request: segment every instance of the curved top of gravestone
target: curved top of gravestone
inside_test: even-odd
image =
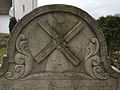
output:
[[[107,55],[107,47],[105,39],[101,29],[97,23],[89,14],[82,10],[76,7],[65,5],[58,4],[56,5],[49,5],[40,7],[34,10],[22,18],[14,28],[10,36],[8,48],[8,57],[10,69],[7,71],[6,76],[9,79],[15,79],[28,77],[33,78],[32,74],[33,75],[34,73],[36,77],[42,74],[43,76],[47,74],[47,78],[53,78],[51,79],[59,78],[55,76],[57,75],[62,79],[66,78],[70,78],[72,74],[77,74],[78,76],[77,78],[81,77],[82,78],[87,79],[85,78],[94,79],[107,79],[109,75],[109,74],[118,77],[118,76],[115,71],[113,71],[108,60]],[[65,75],[67,72],[68,76]],[[77,73],[72,73],[75,72]]]

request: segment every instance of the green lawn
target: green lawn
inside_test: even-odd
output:
[[[3,59],[3,55],[6,55],[7,53],[7,49],[5,48],[0,48],[0,64],[2,59]]]

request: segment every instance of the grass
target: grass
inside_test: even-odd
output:
[[[2,59],[3,59],[3,55],[6,55],[7,53],[7,49],[5,48],[0,48],[0,64]]]

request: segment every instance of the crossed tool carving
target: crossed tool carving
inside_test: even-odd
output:
[[[44,18],[41,18],[38,22],[39,25],[52,37],[52,41],[42,50],[35,56],[35,60],[38,62],[41,62],[43,60],[56,48],[62,52],[70,61],[73,65],[77,65],[81,62],[80,61],[67,47],[67,44],[70,40],[71,42],[71,39],[77,35],[81,29],[82,29],[86,26],[84,24],[80,22],[73,28],[63,37],[62,37],[57,33],[56,32],[49,24]]]

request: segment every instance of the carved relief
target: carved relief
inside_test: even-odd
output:
[[[24,34],[20,34],[16,41],[16,51],[17,49],[15,56],[15,63],[14,72],[12,71],[8,71],[6,74],[6,78],[11,79],[17,79],[27,77],[30,73],[32,69],[33,60],[37,61],[37,63],[40,63],[45,60],[46,56],[48,60],[46,63],[44,72],[45,71],[52,72],[62,72],[69,71],[69,65],[67,60],[68,60],[72,63],[73,67],[80,66],[80,64],[81,60],[71,51],[67,44],[82,30],[83,30],[86,25],[83,21],[79,21],[76,25],[65,34],[64,37],[61,37],[52,26],[50,26],[48,22],[43,17],[41,18],[40,18],[37,24],[41,27],[42,27],[46,34],[47,33],[51,38],[51,42],[44,47],[45,48],[40,51],[39,51],[37,55],[33,57],[29,48],[28,41]],[[96,79],[107,79],[108,77],[106,73],[104,73],[104,69],[103,71],[100,65],[101,63],[100,57],[98,56],[99,52],[99,43],[97,39],[98,38],[92,38],[87,47],[87,52],[88,52],[85,57],[84,64],[85,70],[88,76],[92,77]],[[79,72],[80,74],[82,73],[80,72]]]
[[[50,78],[52,77],[51,73],[55,75],[59,74],[57,78],[62,76],[66,78],[70,76],[70,78],[78,74],[78,78],[82,77],[83,76],[85,80],[87,78],[86,77],[91,79],[106,79],[109,77],[104,68],[103,65],[108,65],[104,67],[110,68],[109,67],[106,60],[105,62],[106,56],[106,52],[104,53],[106,50],[104,39],[101,34],[101,29],[100,31],[98,27],[97,29],[97,24],[95,24],[93,19],[88,15],[81,10],[76,9],[78,8],[73,8],[70,6],[66,6],[59,7],[56,5],[52,5],[54,6],[53,7],[47,6],[51,8],[42,7],[45,9],[38,9],[23,18],[14,29],[15,29],[12,35],[12,39],[10,39],[9,55],[9,59],[11,60],[9,64],[11,66],[14,62],[14,67],[10,67],[5,75],[7,79],[23,79],[29,77],[29,76],[34,77],[34,75],[43,77],[44,75],[49,77],[49,73],[51,75]],[[68,9],[63,10],[63,7],[68,7]],[[81,13],[79,13],[75,11],[79,11]],[[57,9],[53,8],[54,7],[56,7]]]
[[[88,52],[86,55],[85,60],[85,69],[87,74],[92,77],[96,79],[107,79],[109,75],[107,74],[109,73],[104,73],[104,72],[101,67],[100,65],[101,63],[100,57],[98,56],[99,48],[99,40],[98,42],[97,38],[92,38],[87,49],[87,53]]]
[[[107,60],[107,47],[101,30],[95,20],[89,15],[81,9],[72,6],[64,5],[49,5],[38,8],[31,12],[20,20],[14,28],[14,29],[10,36],[8,48],[8,57],[4,58],[3,64],[0,70],[0,90],[57,90],[99,90],[114,90],[119,89],[119,81],[120,74],[118,74],[110,68],[110,65]]]
[[[64,72],[69,70],[69,66],[66,58],[59,50],[54,50],[50,55],[48,58],[48,61],[45,68],[45,71],[56,72]]]
[[[80,30],[84,28],[84,24],[80,22],[73,28],[63,37],[62,37],[58,34],[56,33],[54,29],[50,26],[46,20],[43,19],[45,18],[41,18],[38,23],[39,23],[40,26],[53,38],[52,41],[53,42],[51,42],[41,51],[40,52],[35,58],[36,61],[39,62],[40,62],[46,58],[44,57],[46,57],[56,48],[62,52],[70,61],[73,65],[77,65],[81,62],[80,61],[67,47],[67,43],[78,33],[79,33]]]
[[[7,77],[5,78],[12,79],[17,79],[27,76],[31,71],[33,62],[32,64],[32,58],[31,53],[28,47],[28,42],[24,34],[20,34],[18,38],[17,37],[16,46],[17,51],[15,55],[15,62],[16,64],[14,68],[14,71],[8,71],[5,76]]]

